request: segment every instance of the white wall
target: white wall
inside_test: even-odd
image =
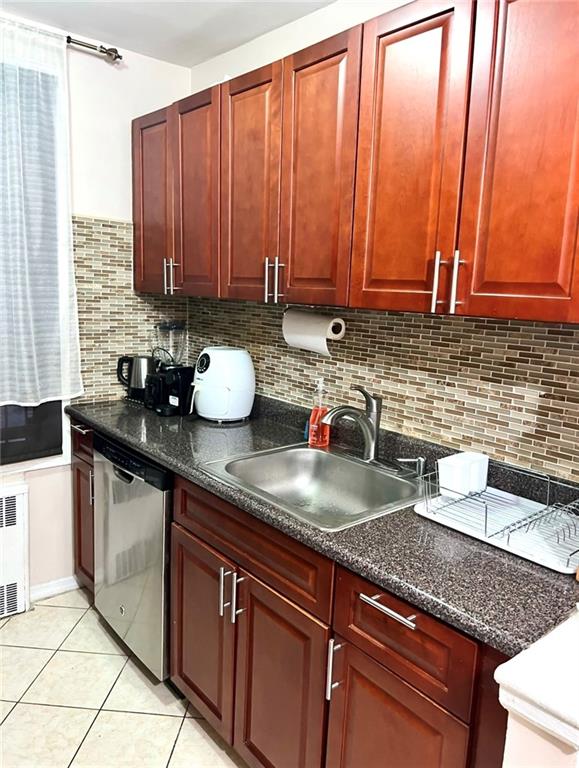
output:
[[[191,92],[193,93],[218,83],[232,78],[274,61],[395,8],[405,4],[410,0],[337,0],[337,1],[306,16],[263,35],[241,46],[193,67],[191,71]]]
[[[131,119],[164,106],[190,93],[190,72],[188,68],[161,61],[122,49],[123,61],[113,64],[103,57],[70,47],[68,51],[71,119],[72,205],[74,214],[128,221],[132,220],[131,199]]]

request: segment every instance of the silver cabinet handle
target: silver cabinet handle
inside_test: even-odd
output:
[[[174,262],[172,258],[170,261],[170,287],[171,295],[173,295],[175,291],[182,290],[181,286],[175,286],[174,273],[175,269],[181,265]]]
[[[264,302],[268,304],[269,294],[269,268],[270,266],[269,261],[269,257],[266,257],[265,260],[264,286]]]
[[[416,630],[416,625],[413,621],[417,618],[415,614],[407,617],[401,615],[376,601],[380,595],[370,597],[360,592],[359,597],[361,601],[375,608],[390,618],[402,624],[412,630]]]
[[[165,295],[168,293],[167,282],[167,259],[163,257],[163,292]]]
[[[274,289],[273,298],[274,304],[278,303],[280,297],[282,297],[286,294],[279,292],[279,270],[285,266],[285,264],[279,262],[279,256],[276,256],[274,260]]]
[[[449,263],[445,260],[441,260],[441,252],[436,250],[435,255],[434,263],[433,284],[431,306],[430,313],[436,313],[438,303],[445,303],[441,300],[438,300],[439,279],[440,271],[440,265]]]
[[[218,606],[219,616],[222,617],[224,616],[225,608],[231,604],[230,602],[224,603],[224,581],[226,576],[234,574],[232,570],[227,570],[223,567],[220,567],[219,572],[219,591]]]
[[[173,261],[172,257],[169,261],[169,294],[173,296],[174,290],[174,278],[173,265]]]
[[[89,489],[90,507],[94,506],[94,471],[91,469],[89,472]]]
[[[91,428],[84,428],[84,429],[78,425],[74,424],[71,423],[71,428],[75,431],[79,433],[84,436],[91,434],[94,430]]]
[[[343,647],[343,644],[336,644],[333,638],[328,641],[327,665],[325,697],[327,701],[331,701],[332,690],[339,686],[341,682],[333,682],[333,661],[335,652]]]
[[[245,580],[245,577],[239,578],[236,572],[233,572],[232,577],[232,587],[231,606],[231,610],[230,619],[232,624],[236,624],[236,617],[245,611],[245,609],[237,609],[237,585]]]
[[[455,249],[453,261],[453,268],[451,286],[450,306],[449,307],[450,314],[455,314],[456,310],[456,306],[463,303],[457,301],[458,274],[460,265],[465,263],[465,261],[460,259],[460,251]]]

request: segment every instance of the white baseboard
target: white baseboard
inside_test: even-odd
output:
[[[70,591],[79,588],[79,584],[75,576],[70,576],[36,585],[30,587],[30,601],[31,603]]]

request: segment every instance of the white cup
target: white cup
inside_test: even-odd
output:
[[[488,456],[482,453],[464,452],[442,458],[437,461],[438,468],[440,495],[445,496],[463,496],[484,491],[487,485],[488,467]]]

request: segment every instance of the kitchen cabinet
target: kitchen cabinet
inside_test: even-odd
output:
[[[502,0],[498,3],[478,3],[463,198],[455,276],[458,314],[571,322],[579,320],[579,266],[577,230],[579,211],[579,176],[577,172],[577,149],[579,78],[577,59],[579,32],[579,6],[576,2],[538,3],[527,0]]]
[[[229,621],[229,610],[225,610],[225,580],[229,585],[234,568],[233,563],[178,525],[173,523],[171,537],[171,679],[222,737],[231,745],[233,734],[234,655],[235,625]],[[230,589],[227,603],[230,607]]]
[[[238,630],[236,664],[236,692],[234,748],[250,766],[274,766],[278,768],[315,768],[321,765],[325,741],[325,675],[329,628],[324,624],[245,572],[240,571],[236,605]]]
[[[283,59],[283,123],[279,287],[284,303],[346,304],[348,297],[352,227],[361,43],[361,27],[356,27]]]
[[[167,272],[166,267],[173,252],[172,192],[168,140],[167,109],[160,110],[135,119],[132,124],[133,202],[133,249],[134,287],[136,291],[155,293],[166,293]]]
[[[427,766],[431,768],[463,768],[467,765],[469,727],[453,716],[363,652],[337,636],[333,659],[333,686],[330,705],[326,768],[399,768],[407,766]]]
[[[282,64],[278,61],[222,84],[221,94],[221,295],[225,298],[264,300],[266,258],[273,264],[279,250],[281,123],[281,102]]]
[[[421,311],[448,311],[447,290],[457,231],[463,144],[465,135],[473,6],[469,1],[455,2],[428,2],[412,3],[364,24],[355,209],[350,300],[350,306],[380,309]]]
[[[74,420],[71,423],[71,436],[72,458],[71,465],[72,481],[74,555],[74,569],[77,580],[84,586],[94,592],[94,482],[93,459],[93,430],[85,425]]]
[[[174,250],[170,258],[168,269],[169,294],[178,291],[180,295],[205,296],[219,296],[219,147],[220,125],[220,94],[219,85],[176,102],[169,110],[169,142],[172,159],[172,186],[174,193],[173,219],[174,223]]]

